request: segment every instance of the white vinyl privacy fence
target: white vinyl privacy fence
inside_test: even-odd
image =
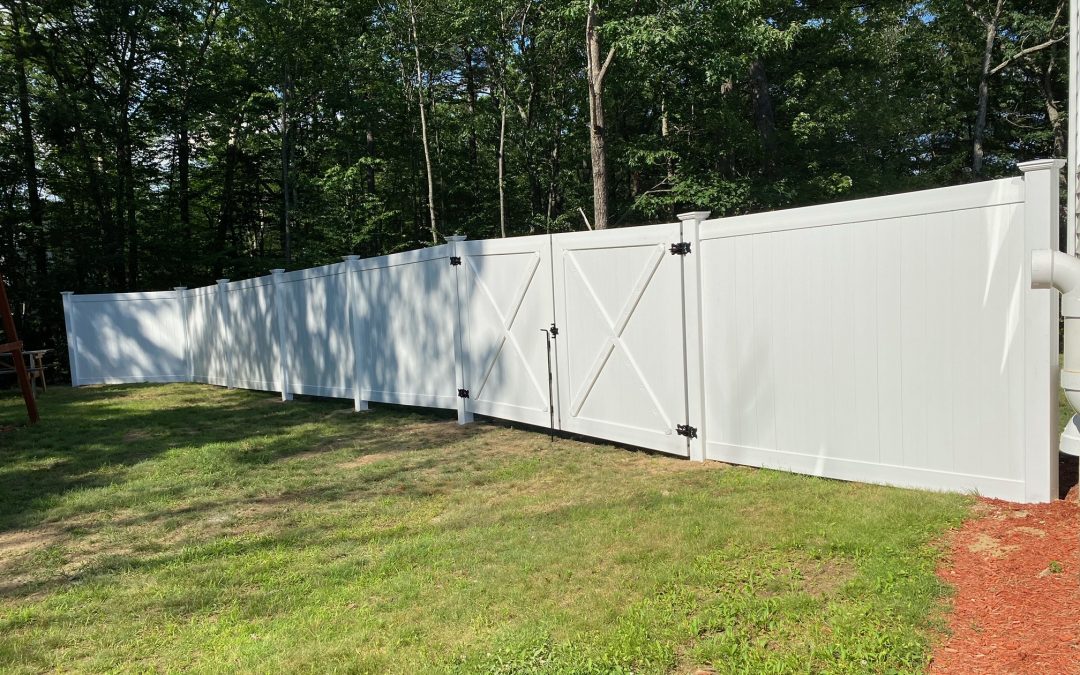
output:
[[[1044,502],[1056,496],[1057,294],[1029,290],[1030,251],[1058,247],[1058,162],[1024,164],[1024,177],[859,201],[722,219],[694,212],[669,225],[479,241],[451,238],[445,245],[370,259],[349,256],[341,263],[190,290],[150,293],[64,296],[73,384],[192,381],[233,387],[352,399],[358,411],[370,401],[456,409],[463,423],[476,413],[639,446],[689,458],[716,460],[837,478],[943,490],[970,491],[1017,501]]]

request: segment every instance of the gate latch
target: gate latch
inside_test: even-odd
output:
[[[670,253],[673,255],[686,255],[691,253],[691,242],[679,242],[677,243],[673,243],[670,248]]]
[[[697,428],[689,425],[690,424],[680,424],[676,425],[676,435],[684,436],[688,438],[697,438]]]
[[[458,397],[465,399],[469,398],[469,390],[467,389],[458,389]]]

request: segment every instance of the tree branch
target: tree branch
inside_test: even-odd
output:
[[[1016,61],[1048,48],[1065,40],[1068,35],[1064,35],[1051,39],[1037,45],[1023,49],[1013,56],[1006,59],[993,68],[989,73],[991,75],[996,74]]]
[[[615,54],[615,48],[613,45],[606,56],[603,64],[600,69],[596,79],[597,79],[597,86],[602,82],[606,74]]]

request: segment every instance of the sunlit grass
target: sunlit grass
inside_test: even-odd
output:
[[[450,415],[386,408],[355,415],[347,402],[301,400],[281,405],[272,395],[192,385],[51,389],[41,400],[43,424],[0,434],[0,667],[7,671],[185,670],[419,672],[683,672],[709,663],[721,672],[883,672],[921,668],[941,615],[943,589],[934,575],[939,537],[967,514],[968,498],[837,482],[781,473],[678,460],[485,424],[458,427]],[[0,397],[0,427],[20,420],[19,399]]]

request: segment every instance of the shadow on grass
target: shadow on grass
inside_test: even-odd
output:
[[[52,390],[42,397],[43,423],[33,427],[23,427],[0,435],[0,532],[40,523],[46,512],[61,496],[76,491],[122,484],[130,468],[173,450],[210,451],[214,457],[232,464],[240,481],[246,466],[261,465],[346,444],[362,446],[365,453],[398,453],[445,445],[447,438],[441,435],[414,436],[400,433],[411,423],[446,421],[449,429],[451,414],[386,407],[359,414],[353,414],[345,401],[305,398],[284,405],[272,393],[229,390],[198,385],[126,385],[73,390]],[[182,494],[187,488],[183,482],[165,484],[157,497]],[[12,416],[13,403],[0,399],[0,425]],[[478,432],[475,427],[463,429],[453,425],[454,435],[463,438]]]

